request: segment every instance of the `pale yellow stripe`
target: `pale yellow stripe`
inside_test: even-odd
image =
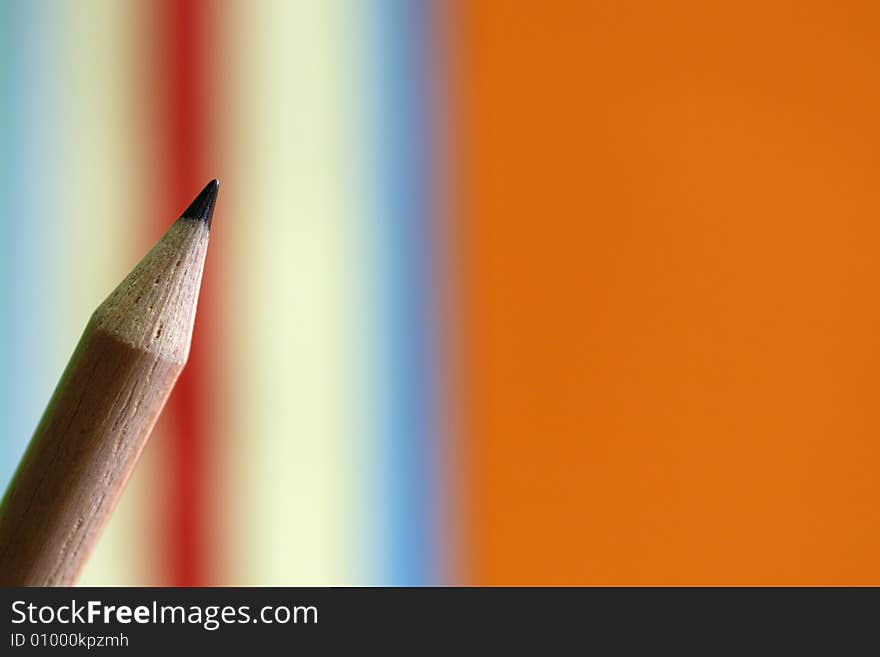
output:
[[[52,344],[52,357],[60,373],[92,311],[118,283],[137,259],[139,216],[130,213],[141,193],[137,185],[137,147],[138,121],[132,47],[135,24],[129,17],[132,3],[91,0],[55,4],[56,18],[64,27],[58,31],[61,40],[54,43],[53,64],[57,71],[58,96],[63,106],[57,114],[57,194],[59,209],[57,267],[60,307],[56,344]],[[119,585],[144,583],[146,570],[143,510],[145,502],[144,485],[149,473],[138,468],[79,583],[86,585]]]
[[[225,523],[225,584],[317,585],[353,583],[359,578],[367,540],[361,527],[365,468],[361,455],[368,432],[362,401],[360,361],[366,337],[364,295],[359,293],[364,202],[359,179],[358,99],[354,82],[358,43],[354,4],[343,0],[248,1],[226,2],[223,12],[225,58],[220,64],[219,105],[224,108],[222,137],[230,142],[221,159],[221,230],[228,231],[227,317],[233,328],[225,353],[226,459],[223,468]]]

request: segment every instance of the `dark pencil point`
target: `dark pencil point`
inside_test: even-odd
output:
[[[212,179],[192,202],[186,210],[182,213],[181,218],[192,219],[202,221],[210,228],[216,199],[219,187],[219,181],[216,179]]]

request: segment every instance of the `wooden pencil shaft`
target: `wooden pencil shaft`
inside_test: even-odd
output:
[[[149,359],[146,354],[96,329],[90,324],[75,352],[10,487],[3,511],[5,517],[0,534],[0,585],[69,585],[74,581],[128,477],[181,368],[181,364]],[[153,381],[148,381],[147,372],[152,372]]]
[[[209,230],[207,221],[180,218],[93,315],[70,360],[0,506],[0,586],[53,586],[74,584],[113,509],[188,356]]]

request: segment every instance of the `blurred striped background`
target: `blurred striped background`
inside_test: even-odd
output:
[[[644,2],[372,0],[24,1],[0,1],[0,481],[6,483],[91,312],[211,177],[222,181],[190,362],[82,581],[88,584],[537,584],[879,583],[880,413],[874,382],[880,363],[878,176],[880,168],[879,6],[871,2]]]
[[[440,315],[431,202],[432,121],[442,89],[432,86],[436,19],[429,3],[395,2],[87,2],[3,3],[0,67],[3,225],[2,445],[0,476],[6,482],[91,311],[211,177],[220,177],[222,192],[190,363],[83,581],[94,583],[198,584],[217,583],[434,583],[444,570],[436,545],[442,514],[437,495],[439,432],[436,423],[440,346],[430,324]]]

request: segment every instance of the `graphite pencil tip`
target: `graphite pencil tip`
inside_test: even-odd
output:
[[[219,181],[213,178],[204,188],[181,215],[181,218],[193,219],[204,222],[210,229],[216,199],[219,187]]]

